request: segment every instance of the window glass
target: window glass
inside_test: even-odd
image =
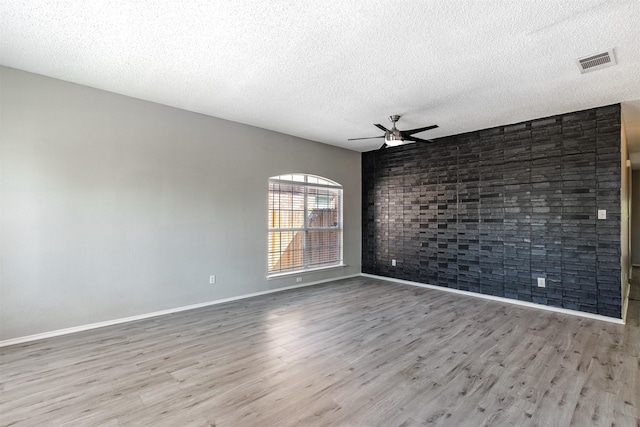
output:
[[[271,275],[342,265],[342,187],[333,181],[320,177],[304,174],[286,174],[270,178],[268,197],[268,274]]]

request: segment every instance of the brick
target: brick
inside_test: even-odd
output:
[[[620,313],[620,147],[620,106],[614,105],[438,139],[432,145],[414,144],[362,154],[362,270],[367,272],[453,288],[619,317]],[[597,221],[595,212],[604,205],[608,211],[607,222]],[[534,280],[541,275],[547,277],[547,288],[537,288]],[[401,260],[395,268],[390,268],[390,258]]]

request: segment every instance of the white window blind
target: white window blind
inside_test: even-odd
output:
[[[342,186],[325,178],[304,174],[289,174],[269,178],[268,207],[268,274],[272,275],[342,265]]]

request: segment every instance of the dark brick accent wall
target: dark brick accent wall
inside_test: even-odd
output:
[[[621,162],[620,151],[620,108],[619,104],[438,139],[430,144],[413,144],[362,153],[363,208],[363,239],[362,272],[367,273],[621,318],[620,205]],[[597,209],[607,209],[607,220],[597,220]],[[546,277],[546,288],[537,287],[537,277]],[[391,267],[391,259],[397,259],[397,266]]]

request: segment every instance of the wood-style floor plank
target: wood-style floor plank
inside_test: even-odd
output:
[[[364,278],[353,278],[154,318],[0,349],[0,426],[327,426],[567,426],[571,425],[640,426],[640,301],[632,301],[626,326]]]

